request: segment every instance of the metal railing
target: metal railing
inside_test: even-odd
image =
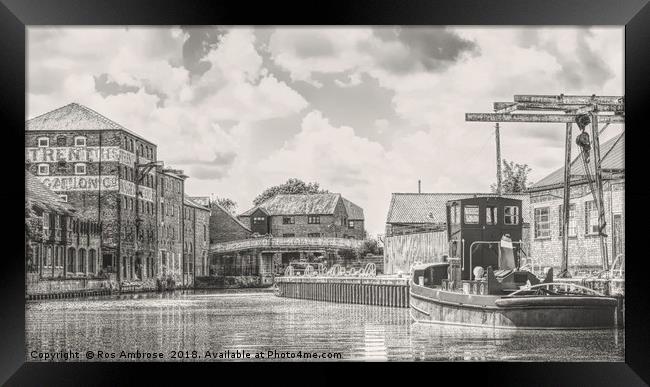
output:
[[[361,247],[364,241],[355,239],[330,237],[320,238],[322,237],[261,237],[235,241],[215,243],[210,246],[210,252],[225,252],[242,250],[260,248],[280,248],[303,247],[330,248],[356,248]]]
[[[581,291],[585,294],[593,295],[598,296],[606,296],[602,293],[594,290],[583,286],[570,283],[562,282],[563,283],[555,282],[549,283],[543,283],[530,286],[526,286],[505,296],[507,297],[514,296],[514,295],[536,289],[545,289],[553,292],[553,288],[562,289],[566,294],[573,293],[568,290],[576,290]]]

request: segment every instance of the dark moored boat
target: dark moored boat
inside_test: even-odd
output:
[[[414,267],[410,285],[410,310],[412,318],[417,321],[458,325],[504,328],[560,329],[587,329],[612,328],[617,325],[617,300],[583,287],[566,283],[553,283],[553,269],[546,273],[546,278],[542,281],[529,271],[519,269],[516,258],[521,254],[519,242],[511,242],[509,237],[500,237],[505,233],[521,237],[521,201],[499,197],[484,197],[449,202],[447,206],[448,232],[452,257],[445,262],[418,265]]]

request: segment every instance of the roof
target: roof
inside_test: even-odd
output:
[[[71,103],[64,106],[28,120],[25,124],[25,131],[71,131],[82,130],[86,131],[93,130],[119,130],[124,131],[145,141],[150,142],[119,124],[111,120],[97,112],[87,107],[77,103]]]
[[[250,216],[259,208],[265,211],[269,216],[280,215],[304,215],[308,214],[319,215],[326,215],[333,214],[337,204],[341,195],[337,193],[322,193],[318,194],[280,194],[271,198],[241,214],[240,216]]]
[[[184,198],[184,205],[190,206],[196,208],[207,211],[210,211],[208,210],[210,209],[203,205],[198,203],[191,198],[186,196]]]
[[[392,196],[386,223],[425,223],[446,223],[446,203],[451,200],[488,196],[494,196],[494,193],[393,193]],[[522,205],[523,219],[524,223],[528,223],[530,198],[527,193],[520,193],[516,194],[502,194],[503,197],[522,200]]]
[[[211,202],[211,204],[212,208],[217,208],[219,209],[228,216],[240,226],[243,228],[247,231],[252,232],[250,228],[247,226],[245,224],[229,211],[215,201]]]
[[[67,214],[71,214],[74,210],[73,206],[61,200],[60,196],[49,189],[35,176],[26,170],[25,175],[25,199],[31,201],[31,203],[40,207],[44,210]]]
[[[364,214],[363,209],[359,206],[350,201],[349,200],[342,197],[342,199],[346,208],[347,215],[349,220],[364,220]]]
[[[601,167],[603,170],[617,172],[624,172],[625,168],[624,162],[625,150],[625,131],[600,145],[601,161]],[[532,185],[528,190],[532,192],[554,188],[564,184],[564,167],[561,167]],[[580,158],[583,157],[579,154],[571,163],[571,167],[572,183],[581,182],[585,179],[579,176],[585,176],[585,171],[583,163]],[[593,150],[590,157],[593,159]],[[590,171],[593,175],[593,170]]]

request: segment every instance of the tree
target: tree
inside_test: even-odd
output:
[[[216,203],[228,211],[233,214],[236,214],[236,210],[238,206],[236,202],[229,198],[221,198],[217,197],[215,201]]]
[[[364,240],[363,244],[357,249],[357,251],[360,257],[364,257],[368,254],[377,255],[383,255],[383,248],[379,244],[378,240],[373,238],[369,238]]]
[[[258,205],[271,198],[279,194],[305,194],[324,193],[328,193],[329,191],[320,188],[319,183],[313,182],[308,183],[296,178],[290,178],[285,183],[267,188],[253,200],[254,205]]]
[[[504,159],[503,161],[502,182],[502,193],[518,193],[525,192],[529,183],[527,182],[528,174],[533,170],[526,164],[520,164],[508,161]],[[491,185],[491,189],[493,193],[497,193],[497,183]]]

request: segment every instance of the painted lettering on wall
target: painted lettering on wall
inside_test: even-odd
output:
[[[118,189],[117,179],[116,176],[102,176],[100,180],[100,176],[38,176],[39,180],[49,189],[56,192],[67,191],[99,191],[101,187],[101,191],[113,191]]]
[[[136,197],[136,187],[134,183],[126,180],[120,179],[120,193],[132,197]],[[139,197],[144,200],[151,202],[153,202],[153,191],[150,187],[139,186],[138,190],[140,193]]]
[[[121,148],[116,146],[109,146],[107,147],[90,147],[31,147],[25,148],[25,157],[27,161],[35,163],[44,163],[64,161],[69,162],[99,162],[101,157],[101,161],[109,162],[118,161],[122,164],[133,167],[137,159],[136,155]],[[139,162],[144,164],[151,161],[141,156]]]

